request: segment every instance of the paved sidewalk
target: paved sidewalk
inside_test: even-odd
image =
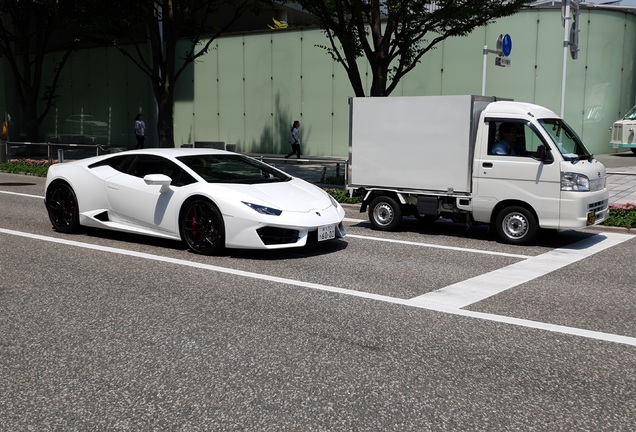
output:
[[[631,203],[636,204],[636,155],[629,151],[618,154],[610,154],[596,155],[597,159],[605,165],[607,174],[607,187],[609,191],[611,204],[622,204]]]

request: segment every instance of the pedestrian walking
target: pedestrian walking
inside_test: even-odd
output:
[[[137,143],[135,149],[140,149],[144,148],[145,138],[145,123],[143,119],[143,116],[140,112],[135,118],[135,122],[134,126],[136,139]]]
[[[300,133],[299,131],[300,123],[297,119],[293,123],[291,130],[291,136],[290,143],[292,148],[292,152],[291,152],[285,156],[286,159],[291,157],[292,155],[296,154],[299,159],[301,155],[300,142]]]

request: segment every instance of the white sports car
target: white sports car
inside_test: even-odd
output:
[[[123,152],[53,165],[49,168],[46,183],[45,204],[54,229],[65,234],[76,231],[80,225],[179,240],[183,240],[192,251],[202,254],[214,254],[225,248],[273,249],[304,246],[307,242],[344,238],[344,210],[331,196],[318,187],[252,158],[236,153],[210,149],[146,149]]]

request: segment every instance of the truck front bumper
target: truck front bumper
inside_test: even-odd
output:
[[[609,194],[606,188],[602,191],[590,192],[577,192],[563,191],[561,197],[560,224],[559,229],[569,229],[582,228],[586,226],[600,224],[608,218],[609,214]]]

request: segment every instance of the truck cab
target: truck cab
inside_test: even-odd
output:
[[[636,141],[635,137],[636,125],[636,106],[634,106],[622,119],[615,122],[610,130],[611,133],[610,146],[615,149],[629,149],[636,154]]]
[[[606,174],[604,166],[594,158],[571,127],[550,110],[536,105],[517,102],[492,102],[482,113],[476,145],[473,172],[472,216],[475,221],[492,223],[499,237],[510,243],[521,242],[525,236],[533,237],[541,226],[564,230],[599,223],[608,217],[608,194],[606,188]],[[501,142],[509,145],[509,152],[502,152]]]

